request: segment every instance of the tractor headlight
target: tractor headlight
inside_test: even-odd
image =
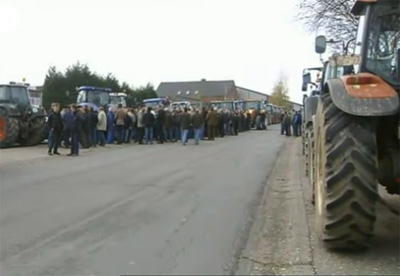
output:
[[[35,107],[31,110],[35,113],[37,113],[39,111],[38,108]]]

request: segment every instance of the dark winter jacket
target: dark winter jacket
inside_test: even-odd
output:
[[[49,130],[53,130],[59,132],[61,132],[63,129],[63,120],[60,113],[56,113],[52,111],[53,112],[50,112],[48,119],[48,126]]]

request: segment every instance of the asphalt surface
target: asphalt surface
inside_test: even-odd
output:
[[[10,163],[2,162],[0,169],[0,274],[5,276],[84,275],[108,276],[134,274],[231,274],[235,270],[238,258],[247,240],[253,214],[260,202],[267,177],[284,142],[276,126],[266,132],[256,131],[241,134],[237,137],[228,137],[211,142],[205,141],[198,146],[193,145],[193,140],[186,147],[179,144],[149,145],[126,145],[95,149],[84,153],[79,157],[53,156]]]
[[[400,222],[399,217],[391,212],[382,203],[377,206],[377,219],[372,247],[368,251],[358,253],[327,251],[316,237],[314,223],[315,216],[314,207],[311,203],[312,190],[304,171],[304,158],[301,152],[301,138],[287,138],[284,146],[268,179],[262,202],[256,213],[256,218],[252,228],[248,245],[242,253],[236,275],[248,274],[255,275],[400,275]],[[380,195],[391,208],[398,211],[400,207],[399,195],[388,195],[384,189],[380,189]]]

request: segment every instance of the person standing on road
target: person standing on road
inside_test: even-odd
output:
[[[107,129],[107,118],[103,107],[101,107],[99,108],[98,117],[97,129],[99,140],[100,146],[105,146],[106,141],[105,138],[106,133]]]
[[[290,112],[285,112],[284,123],[285,128],[285,132],[286,136],[291,136],[291,117],[289,113]]]
[[[145,127],[145,134],[146,144],[153,144],[154,125],[155,121],[155,117],[152,111],[152,108],[148,106],[147,111],[143,116],[143,123]]]
[[[215,140],[217,126],[218,124],[218,118],[213,108],[211,108],[207,115],[206,119],[208,127],[208,140]]]
[[[281,135],[284,135],[285,133],[285,125],[284,121],[286,113],[287,112],[282,112],[280,116],[281,131]]]
[[[144,120],[143,122],[144,114],[145,110],[144,107],[140,107],[137,113],[137,140],[138,144],[143,144],[144,132]]]
[[[61,155],[58,151],[58,147],[60,143],[63,129],[63,123],[62,118],[60,112],[60,105],[57,103],[53,103],[51,106],[51,112],[48,118],[48,126],[49,130],[48,143],[48,155],[54,155],[52,154]]]
[[[65,109],[64,115],[62,116],[64,128],[63,133],[64,146],[65,148],[69,148],[70,146],[71,130],[72,122],[72,114],[69,106],[63,109]]]
[[[89,134],[91,138],[90,140],[91,142],[91,146],[96,147],[98,143],[98,138],[97,134],[98,134],[97,128],[98,120],[98,113],[94,111],[94,107],[90,107],[90,113],[89,111],[90,121],[90,134]]]
[[[159,106],[157,113],[156,121],[156,125],[157,133],[158,143],[163,144],[165,141],[165,128],[164,128],[166,117],[166,113],[162,106]]]
[[[80,133],[82,122],[82,118],[78,111],[77,106],[72,104],[71,109],[72,115],[71,136],[71,153],[67,155],[70,156],[78,156],[79,154],[79,149]]]
[[[122,106],[122,104],[118,104],[118,107],[115,113],[115,120],[117,139],[117,144],[121,145],[123,141],[126,113]]]
[[[186,145],[188,139],[188,135],[191,123],[191,116],[188,112],[188,108],[185,107],[183,112],[180,116],[180,124],[182,135],[181,139],[182,145]]]
[[[194,131],[194,134],[195,144],[198,145],[200,140],[201,140],[202,130],[202,129],[204,125],[204,119],[203,114],[200,113],[199,110],[196,109],[194,114],[193,114],[191,123],[192,123]]]

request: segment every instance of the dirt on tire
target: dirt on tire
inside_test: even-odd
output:
[[[330,96],[327,92],[321,96],[321,100],[318,106],[316,117],[317,130],[315,155],[316,167],[315,199],[316,219],[316,232],[327,248],[332,249],[362,250],[368,248],[374,233],[374,226],[376,219],[376,205],[378,198],[378,172],[377,149],[375,131],[375,126],[371,118],[353,116],[345,113],[337,108],[332,101]]]

